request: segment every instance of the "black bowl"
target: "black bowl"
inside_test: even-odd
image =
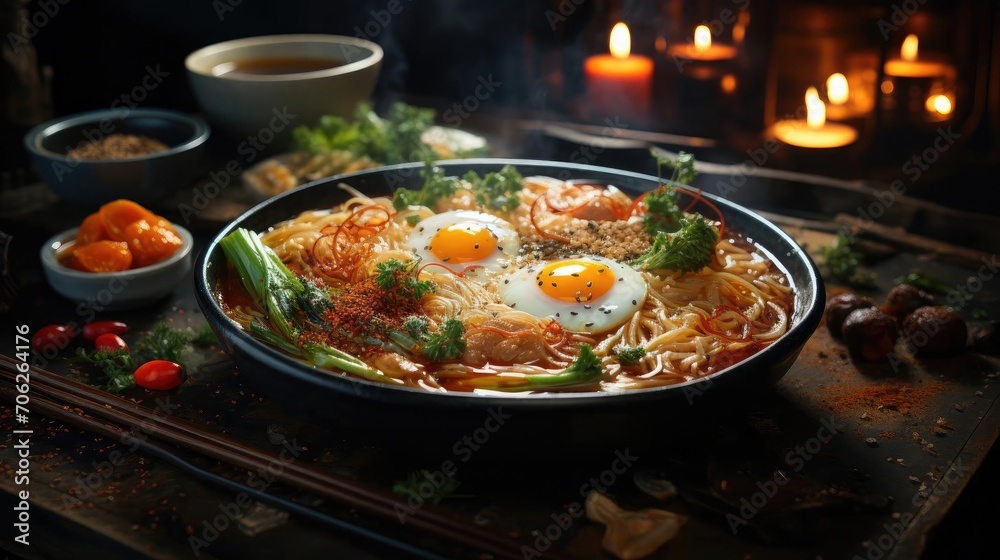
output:
[[[59,118],[36,126],[25,135],[24,143],[42,180],[65,202],[87,207],[95,207],[118,198],[125,198],[147,205],[157,201],[168,193],[187,185],[197,171],[199,162],[210,134],[210,127],[199,117],[171,110],[118,108],[86,112]],[[67,152],[83,143],[99,141],[112,133],[142,135],[161,141],[169,148],[165,151],[141,156],[119,159],[78,159],[67,157]]]
[[[824,286],[813,261],[788,235],[762,217],[723,199],[704,193],[725,215],[727,227],[735,229],[766,250],[791,279],[795,292],[795,308],[791,328],[784,336],[751,358],[702,379],[672,386],[613,393],[570,393],[528,396],[491,396],[455,393],[436,393],[396,387],[336,375],[314,368],[255,340],[225,315],[214,297],[217,273],[227,263],[218,241],[239,226],[258,232],[309,209],[330,207],[346,199],[346,193],[335,185],[342,182],[371,195],[385,194],[401,186],[416,188],[422,184],[418,172],[423,164],[402,164],[319,180],[262,202],[220,231],[198,258],[195,269],[195,286],[198,303],[227,351],[253,385],[274,398],[331,420],[391,418],[396,430],[423,429],[436,419],[450,426],[460,426],[463,420],[479,425],[497,411],[531,420],[524,425],[556,422],[585,431],[604,429],[618,434],[621,419],[660,418],[690,414],[695,410],[717,410],[717,406],[773,386],[788,370],[820,322],[825,302]],[[526,160],[474,159],[439,162],[449,176],[496,171],[510,163],[524,175],[541,175],[611,184],[634,195],[657,186],[657,177],[607,168],[566,163]],[[399,418],[421,420],[398,423]]]

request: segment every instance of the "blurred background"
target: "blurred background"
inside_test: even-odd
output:
[[[559,130],[608,135],[608,123],[614,123],[616,137],[695,152],[700,161],[803,172],[823,177],[880,182],[904,181],[907,195],[958,210],[997,215],[996,177],[1000,164],[1000,41],[996,41],[1000,8],[989,0],[923,0],[814,2],[786,0],[663,0],[656,2],[576,0],[530,0],[514,3],[389,0],[271,3],[234,0],[155,2],[40,0],[4,0],[0,17],[3,39],[0,188],[15,188],[34,179],[21,139],[29,128],[52,117],[115,106],[153,69],[168,75],[136,104],[199,112],[184,71],[184,56],[200,47],[232,38],[281,33],[330,33],[363,37],[379,43],[387,52],[375,96],[377,108],[399,99],[436,108],[440,122],[503,138],[501,155],[570,159],[580,151]],[[649,162],[624,153],[586,156],[583,162],[648,171]],[[611,30],[619,21],[628,27],[628,56],[612,51]],[[475,96],[482,81],[495,84],[489,95]],[[618,56],[611,67],[598,59]]]

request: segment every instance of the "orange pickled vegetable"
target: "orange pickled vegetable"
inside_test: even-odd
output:
[[[74,250],[74,258],[77,264],[85,270],[91,272],[113,272],[127,270],[132,265],[133,257],[127,243],[118,241],[103,240],[94,242]]]
[[[133,263],[135,267],[144,267],[161,261],[167,258],[179,249],[183,243],[171,224],[162,218],[155,221],[137,220],[124,228],[124,237],[133,256]]]
[[[116,241],[127,241],[125,230],[130,224],[140,220],[145,220],[150,223],[156,222],[157,217],[150,210],[132,201],[124,199],[119,199],[105,204],[98,210],[110,238]]]
[[[98,241],[110,239],[102,218],[99,212],[95,212],[86,217],[81,224],[76,239],[76,245],[79,247]]]

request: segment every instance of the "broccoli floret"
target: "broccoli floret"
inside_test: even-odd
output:
[[[715,244],[718,239],[718,232],[701,214],[682,219],[680,228],[675,234],[669,235],[663,232],[658,232],[650,249],[630,264],[646,271],[678,270],[684,273],[700,270],[710,264]]]

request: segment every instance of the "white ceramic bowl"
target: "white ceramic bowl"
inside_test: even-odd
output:
[[[97,273],[76,270],[62,265],[57,258],[58,251],[64,244],[74,241],[79,228],[70,229],[51,237],[39,250],[45,276],[51,287],[61,295],[73,301],[103,309],[116,310],[140,307],[157,301],[173,292],[177,285],[189,278],[192,266],[194,241],[191,233],[177,224],[173,224],[184,245],[166,260],[144,267],[119,272]]]
[[[276,153],[288,148],[291,138],[291,130],[300,125],[315,126],[321,116],[336,115],[351,119],[358,103],[370,99],[373,93],[382,63],[383,51],[376,43],[355,37],[315,34],[294,34],[251,37],[214,44],[195,51],[186,57],[185,65],[194,94],[212,126],[242,140],[255,139],[247,145],[257,152]],[[265,59],[291,59],[296,58],[331,60],[335,65],[324,69],[281,74],[253,74],[219,71],[231,65]]]

